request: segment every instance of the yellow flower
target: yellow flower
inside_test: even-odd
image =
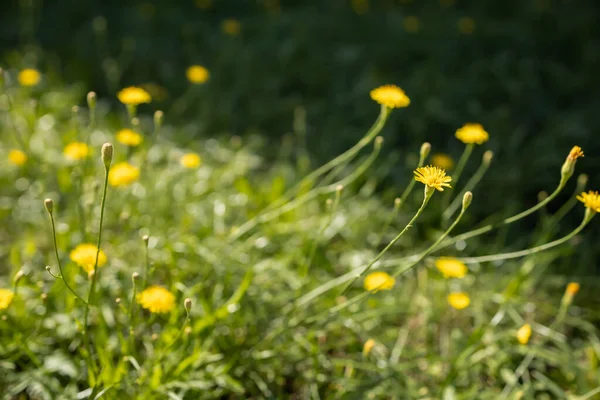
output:
[[[525,324],[520,328],[519,328],[516,334],[517,339],[520,343],[524,345],[528,343],[529,340],[532,333],[532,330],[530,324]]]
[[[410,104],[410,100],[402,89],[395,85],[385,85],[374,89],[370,92],[370,96],[374,101],[389,108],[399,108],[406,107]]]
[[[453,293],[450,293],[447,298],[448,303],[454,308],[458,310],[461,310],[469,306],[470,302],[470,298],[469,298],[468,294],[467,294],[463,292],[457,292]]]
[[[107,258],[104,252],[100,249],[99,253],[97,247],[93,244],[84,243],[79,245],[74,249],[70,253],[70,259],[85,270],[87,273],[93,272],[96,260],[96,256],[97,252],[98,252],[98,268],[105,265],[107,261]]]
[[[433,165],[442,169],[447,170],[451,169],[454,165],[454,161],[453,160],[449,155],[441,153],[437,153],[437,154],[432,155],[431,161]]]
[[[241,25],[240,22],[235,19],[227,19],[222,22],[222,23],[221,27],[223,32],[231,36],[235,36],[239,34],[241,29]]]
[[[186,71],[186,76],[189,81],[194,84],[200,84],[204,83],[208,81],[210,76],[210,72],[204,67],[200,65],[194,65],[189,67]]]
[[[485,142],[489,139],[489,134],[484,129],[482,125],[477,123],[467,123],[457,130],[455,134],[456,138],[466,144],[473,144],[471,143],[481,144]]]
[[[199,155],[195,153],[186,153],[188,154],[183,155],[180,160],[181,165],[185,167],[186,168],[190,168],[190,169],[199,167],[201,164],[201,159]]]
[[[122,162],[114,165],[110,170],[108,179],[110,184],[116,187],[123,186],[127,186],[138,180],[140,173],[139,168],[132,165],[126,162]]]
[[[587,193],[583,192],[576,198],[584,203],[585,207],[589,209],[594,212],[600,212],[600,194],[596,191],[591,191],[591,190]]]
[[[150,103],[152,99],[149,93],[145,90],[139,87],[132,87],[134,86],[125,88],[118,92],[117,96],[119,100],[124,104],[129,105],[138,105],[144,103]]]
[[[13,164],[17,166],[21,166],[25,164],[28,158],[26,154],[23,151],[19,150],[13,149],[9,151],[8,157],[9,161]]]
[[[81,160],[85,158],[89,155],[90,151],[89,146],[82,142],[73,142],[65,146],[63,153],[68,158],[72,160]]]
[[[442,191],[444,187],[452,187],[448,184],[453,180],[450,176],[447,176],[445,171],[442,169],[434,166],[418,167],[414,172],[415,176],[415,180],[424,184],[429,187]]]
[[[458,29],[461,33],[469,35],[473,33],[475,29],[475,22],[472,18],[468,17],[462,17],[458,22]]]
[[[443,274],[445,278],[463,278],[466,274],[468,270],[465,264],[457,259],[453,258],[439,258],[435,260],[435,265],[438,270]]]
[[[581,147],[577,146],[574,146],[571,150],[568,156],[568,159],[572,161],[575,161],[577,158],[584,157],[584,154]]]
[[[407,32],[411,33],[415,33],[419,31],[420,26],[420,22],[418,18],[414,16],[408,16],[404,18],[403,23],[404,28]]]
[[[41,75],[37,70],[33,69],[25,69],[20,71],[17,78],[19,83],[23,86],[31,87],[37,85],[41,79]]]
[[[363,349],[363,355],[366,356],[367,356],[375,345],[376,343],[373,339],[369,338],[364,344]]]
[[[393,288],[395,284],[395,279],[385,272],[372,272],[365,277],[364,284],[364,288],[368,291],[389,290]]]
[[[14,297],[14,294],[11,290],[7,289],[0,288],[0,310],[7,309],[11,303]]]
[[[116,137],[117,141],[125,145],[131,146],[133,147],[137,146],[142,143],[143,139],[142,135],[130,129],[125,128],[117,132]]]
[[[159,286],[152,286],[141,292],[137,297],[137,302],[144,308],[153,313],[166,313],[171,311],[175,306],[175,296],[167,290]]]
[[[566,292],[567,294],[571,296],[574,296],[578,292],[580,288],[580,284],[576,282],[571,282],[567,285]]]

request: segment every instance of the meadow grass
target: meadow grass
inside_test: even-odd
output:
[[[456,166],[427,165],[435,143],[412,150],[405,183],[392,205],[382,201],[376,189],[382,174],[377,173],[387,120],[410,113],[408,95],[392,84],[372,90],[374,124],[357,144],[320,167],[313,168],[303,146],[302,112],[298,110],[292,142],[282,144],[278,161],[266,163],[261,155],[264,142],[259,137],[181,140],[194,132],[194,126],[171,121],[168,113],[152,112],[151,96],[138,88],[127,88],[117,94],[124,107],[116,110],[90,92],[86,99],[74,88],[51,86],[38,71],[2,71],[0,102],[0,219],[0,394],[7,399],[99,398],[118,399],[304,398],[321,399],[387,398],[400,399],[514,399],[537,398],[592,399],[600,394],[598,312],[577,304],[579,284],[548,273],[550,265],[576,250],[579,235],[600,209],[599,194],[585,191],[587,176],[572,177],[583,153],[576,145],[556,169],[556,187],[535,205],[507,218],[492,210],[489,222],[469,219],[469,205],[500,193],[479,193],[476,187],[492,164],[492,152],[482,150],[490,134],[479,124],[467,124],[455,133],[466,149]],[[501,235],[503,228],[526,217],[539,219],[539,226],[520,249]],[[573,231],[556,233],[561,219],[570,212],[581,216],[581,225]],[[566,189],[575,193],[555,214],[547,213],[546,206]],[[470,178],[461,173],[472,157],[482,153],[481,167]],[[191,83],[202,84],[211,76],[197,66],[187,73]]]

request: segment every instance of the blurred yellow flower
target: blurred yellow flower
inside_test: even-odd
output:
[[[82,142],[71,142],[64,148],[63,152],[65,156],[69,159],[78,161],[84,159],[89,155],[90,151],[89,146]]]
[[[354,12],[359,15],[363,15],[367,13],[369,10],[369,1],[367,0],[351,0],[351,6]]]
[[[7,309],[11,303],[14,297],[14,292],[8,289],[0,288],[0,310]]]
[[[364,343],[362,355],[366,356],[370,353],[372,349],[375,345],[376,343],[374,340],[370,338]]]
[[[23,165],[27,162],[28,158],[27,156],[23,151],[15,149],[13,149],[9,151],[8,158],[9,162],[17,166],[21,166]]]
[[[566,289],[566,293],[571,296],[574,296],[580,289],[580,284],[576,282],[571,282],[567,285]]]
[[[364,288],[368,291],[389,290],[393,288],[395,284],[395,279],[385,272],[373,272],[369,274],[365,277],[364,284]]]
[[[457,259],[447,257],[449,258],[439,258],[435,260],[435,265],[438,270],[443,274],[445,278],[463,278],[466,274],[468,270],[464,263]]]
[[[414,16],[408,16],[404,18],[403,23],[404,28],[407,32],[411,33],[415,33],[419,31],[420,27],[420,22],[418,18]]]
[[[123,186],[127,186],[138,180],[140,173],[139,168],[132,165],[126,162],[122,162],[114,165],[110,170],[108,178],[110,184],[116,187]]]
[[[210,79],[210,74],[208,70],[204,67],[200,65],[194,65],[189,67],[186,71],[186,76],[189,81],[194,84],[201,84],[206,82]]]
[[[600,194],[596,191],[591,191],[591,190],[586,193],[584,192],[577,196],[577,199],[582,202],[585,206],[587,208],[594,212],[600,212]]]
[[[406,107],[410,104],[410,100],[402,89],[395,85],[384,85],[374,89],[370,93],[370,97],[376,102],[389,108],[399,108]]]
[[[142,143],[143,139],[142,135],[130,129],[126,128],[117,132],[116,137],[117,141],[118,141],[122,144],[133,147],[137,146]]]
[[[201,164],[201,159],[199,155],[195,153],[186,153],[188,154],[183,155],[180,160],[181,165],[185,167],[186,168],[190,168],[190,169],[199,167]]]
[[[166,313],[171,311],[175,306],[175,297],[172,293],[160,286],[152,286],[141,292],[137,297],[137,302],[144,308],[153,313]]]
[[[467,123],[457,130],[455,134],[456,138],[466,144],[473,144],[471,143],[481,144],[485,142],[489,139],[489,134],[484,129],[482,125],[477,123]]]
[[[469,306],[470,302],[470,298],[469,298],[468,294],[467,294],[463,292],[454,292],[456,293],[451,293],[447,296],[447,300],[450,305],[454,308],[458,310],[461,310]]]
[[[97,252],[98,252],[98,268],[105,265],[107,261],[107,258],[104,252],[100,249],[99,253],[97,247],[93,244],[86,243],[79,245],[74,249],[70,252],[70,259],[85,270],[87,273],[93,272],[96,260],[96,256]]]
[[[221,27],[223,32],[231,36],[235,36],[239,34],[241,30],[241,26],[240,22],[235,19],[227,19],[222,22]]]
[[[451,177],[446,175],[446,173],[443,169],[433,166],[418,167],[414,172],[415,176],[415,180],[424,184],[432,188],[442,191],[444,187],[451,187],[449,182],[453,181]]]
[[[37,70],[33,69],[25,69],[20,71],[17,78],[19,83],[23,86],[29,87],[37,85],[41,79],[41,74]]]
[[[525,324],[520,328],[519,328],[516,334],[517,339],[520,343],[524,345],[527,344],[531,336],[532,332],[532,330],[530,324]]]
[[[431,161],[433,166],[435,166],[445,170],[449,170],[450,169],[454,166],[454,161],[449,155],[441,153],[437,153],[437,154],[432,155]]]
[[[571,150],[568,156],[569,161],[574,161],[578,159],[576,158],[584,157],[584,154],[582,148],[578,146],[574,146]]]
[[[470,17],[463,17],[461,18],[460,18],[457,25],[458,25],[458,29],[461,33],[469,35],[473,33],[475,29],[475,21]]]
[[[117,96],[119,100],[124,104],[129,105],[138,105],[144,103],[150,103],[152,99],[149,93],[145,90],[139,87],[132,87],[134,86],[125,88],[118,92]]]

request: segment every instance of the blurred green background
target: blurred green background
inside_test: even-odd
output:
[[[51,78],[68,83],[85,83],[85,90],[95,90],[103,98],[115,99],[116,90],[129,85],[151,85],[159,99],[146,109],[165,109],[168,124],[190,123],[190,131],[199,137],[255,133],[277,138],[291,132],[294,112],[299,106],[306,109],[308,146],[315,160],[325,160],[351,146],[368,129],[379,109],[368,97],[369,90],[381,84],[394,83],[403,88],[413,101],[409,108],[395,112],[384,132],[386,153],[395,157],[385,179],[386,197],[396,197],[410,178],[406,165],[424,140],[432,143],[434,152],[447,152],[457,159],[463,147],[454,137],[454,131],[465,122],[482,122],[492,137],[486,146],[495,152],[494,164],[475,193],[474,213],[480,217],[499,211],[506,215],[535,204],[540,190],[551,192],[558,182],[560,166],[573,144],[582,146],[586,154],[576,170],[590,175],[590,188],[599,189],[600,143],[596,140],[600,131],[600,25],[600,9],[594,0],[398,1],[337,0],[177,1],[64,1],[20,0],[0,4],[1,60],[10,67],[34,66]],[[598,228],[584,237],[586,251],[567,261],[589,271],[599,254],[592,244]],[[185,77],[185,69],[192,64],[205,65],[212,75],[208,84],[192,87]],[[234,18],[240,25],[237,35],[223,31],[223,21]],[[573,184],[549,208],[555,211],[571,194]],[[476,151],[468,171],[475,171],[483,149]],[[579,213],[566,221],[564,230],[579,223]],[[528,231],[535,225],[535,218],[523,222]],[[184,97],[186,107],[174,100]]]

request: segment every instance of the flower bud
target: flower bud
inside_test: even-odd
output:
[[[115,301],[116,304],[120,304],[121,302],[121,298],[116,298]]]
[[[472,201],[472,196],[473,198],[472,192],[468,191],[463,195],[462,206],[462,210],[463,212],[467,210],[467,209],[470,205]]]
[[[186,298],[184,301],[184,306],[186,311],[189,313],[191,309],[192,305],[192,300],[190,298]]]
[[[336,188],[336,192],[340,193],[344,188],[344,186],[342,185],[337,185]]]
[[[163,111],[159,110],[156,110],[154,114],[154,120],[155,130],[157,130],[161,128],[162,126],[164,115]]]
[[[577,158],[584,157],[584,154],[582,150],[579,146],[574,146],[571,150],[564,163],[561,169],[561,184],[564,185],[569,178],[573,175],[576,162]]]
[[[483,156],[483,163],[487,165],[489,165],[491,162],[493,158],[493,152],[489,150],[485,152]]]
[[[424,142],[421,147],[420,150],[420,160],[419,164],[422,165],[429,154],[431,150],[431,144],[427,142]]]
[[[378,148],[380,148],[384,141],[384,138],[381,136],[377,136],[375,139],[375,146]]]
[[[140,276],[138,272],[134,272],[132,275],[132,279],[134,286],[137,280],[138,280]]]
[[[53,213],[53,200],[49,198],[48,198],[44,200],[44,205],[48,213],[51,214]]]
[[[362,351],[363,356],[367,356],[375,345],[375,341],[373,339],[369,339],[364,343],[363,348],[363,353]]]
[[[25,275],[23,270],[20,270],[15,274],[14,281],[15,284]]]
[[[102,147],[102,152],[101,150],[102,155],[102,159],[104,163],[106,169],[110,168],[110,165],[112,161],[113,155],[113,146],[112,144],[107,142]]]
[[[394,207],[396,208],[400,207],[401,203],[401,198],[398,197],[394,199]]]
[[[87,94],[87,101],[88,107],[90,110],[94,110],[96,108],[97,100],[97,96],[95,92],[91,91]]]
[[[146,246],[148,246],[149,240],[149,235],[144,235],[142,238],[142,239],[144,242]]]

